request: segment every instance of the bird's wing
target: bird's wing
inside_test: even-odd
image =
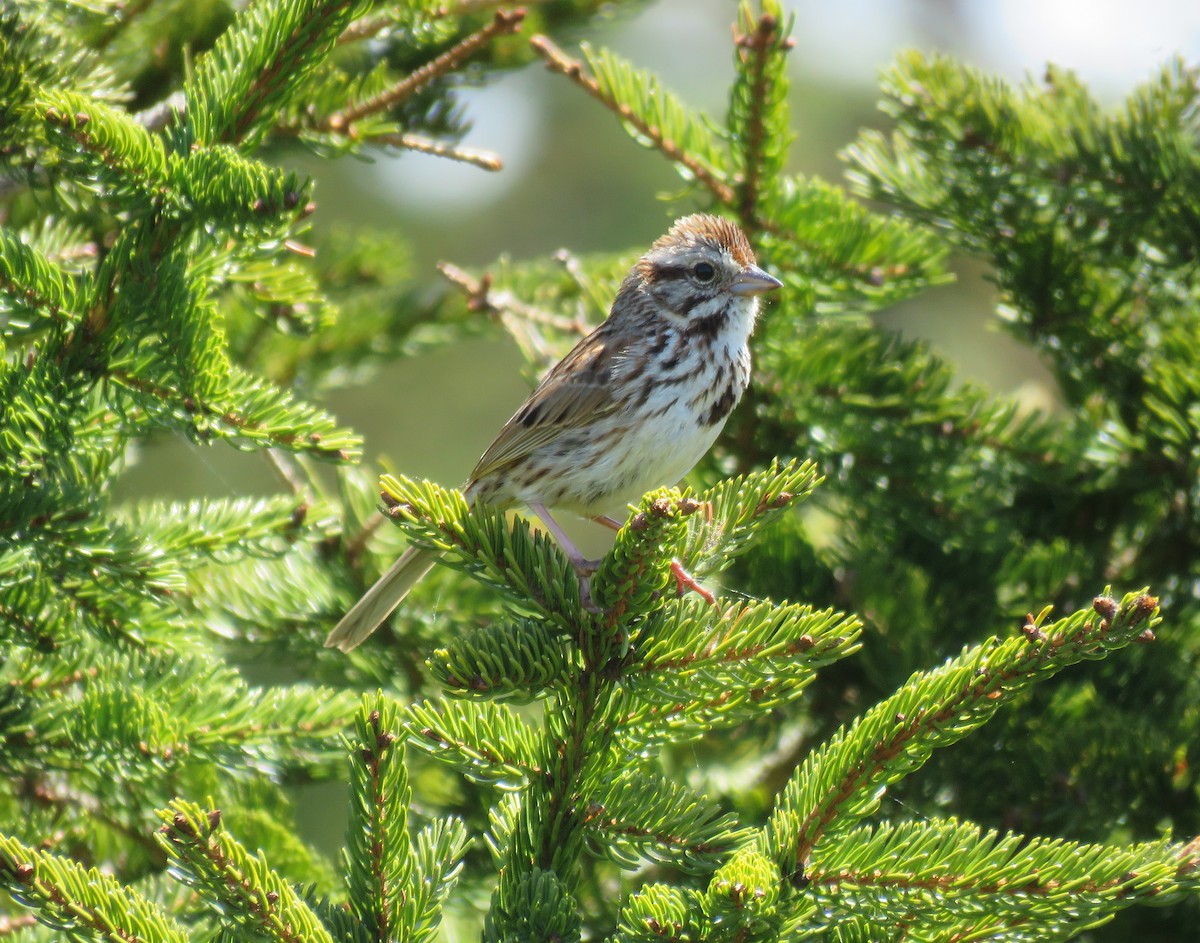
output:
[[[499,433],[480,459],[470,477],[472,483],[513,465],[566,432],[576,429],[613,412],[618,405],[612,394],[610,379],[613,365],[623,346],[603,325],[578,343],[550,372]]]

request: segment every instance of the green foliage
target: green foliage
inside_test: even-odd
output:
[[[290,87],[303,83],[330,52],[339,36],[368,5],[360,0],[325,2],[318,0],[279,0],[249,6],[198,65],[184,90],[188,105],[190,141],[203,146],[236,141],[243,147],[254,148],[272,130],[285,103],[295,94]]]
[[[567,31],[608,5],[588,0],[555,0],[518,11],[490,3],[156,0],[125,6],[16,0],[0,16],[0,602],[0,877],[8,931],[39,921],[30,939],[286,941],[491,940],[1101,940],[1115,915],[1155,939],[1186,939],[1200,883],[1200,798],[1194,774],[1200,700],[1195,561],[1200,558],[1200,371],[1195,362],[1200,178],[1195,71],[1176,62],[1110,114],[1067,72],[1015,89],[953,61],[906,54],[883,80],[890,133],[864,132],[846,152],[854,187],[896,211],[869,210],[836,185],[788,173],[790,22],[777,0],[739,6],[727,114],[703,115],[649,72],[588,44],[577,61],[535,30]],[[314,399],[394,358],[502,324],[536,373],[601,316],[636,252],[499,263],[483,274],[444,264],[446,283],[431,291],[403,239],[360,230],[306,244],[318,190],[286,167],[298,145],[328,157],[410,147],[489,165],[453,144],[466,124],[455,87],[538,57],[609,111],[636,142],[670,161],[692,201],[736,219],[785,288],[756,337],[756,384],[687,488],[661,487],[633,507],[584,591],[560,548],[528,524],[431,482],[387,474],[377,515],[358,439]],[[942,283],[951,249],[990,265],[1005,327],[1040,354],[1061,388],[1061,408],[1048,416],[967,383],[931,347],[886,334],[864,316]],[[127,460],[152,436],[260,454],[282,481],[278,494],[145,502],[116,497]],[[327,629],[407,540],[439,554],[444,570],[407,598],[390,627],[348,656],[321,647]],[[332,857],[304,832],[289,790],[334,781],[348,787],[344,846]],[[719,592],[714,603],[676,593],[673,561]],[[1180,929],[1153,932],[1148,903],[1173,905]],[[1117,597],[1095,589],[1116,584],[1156,588]]]
[[[351,758],[352,813],[347,827],[346,864],[350,907],[359,923],[376,939],[430,939],[441,917],[441,905],[454,883],[467,837],[459,820],[441,820],[422,830],[414,841],[407,828],[411,797],[405,767],[400,713],[395,703],[380,697],[365,700],[356,717],[355,735],[349,745]]]
[[[145,900],[112,877],[74,862],[25,845],[12,838],[0,836],[0,880],[13,899],[36,909],[45,924],[67,934],[70,939],[117,941],[135,939],[157,940],[166,943],[182,943],[189,938],[180,926],[150,901]]]

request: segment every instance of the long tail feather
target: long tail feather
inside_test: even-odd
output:
[[[345,652],[352,650],[370,636],[436,562],[437,557],[435,553],[410,546],[392,566],[366,593],[341,620],[325,640],[325,646],[337,648]]]

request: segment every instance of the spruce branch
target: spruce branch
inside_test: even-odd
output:
[[[1097,597],[1092,610],[1082,610],[1032,634],[975,647],[938,669],[915,675],[907,684],[814,752],[789,780],[780,804],[758,841],[760,849],[778,862],[784,873],[801,877],[815,847],[828,834],[844,831],[876,807],[883,788],[921,767],[933,749],[950,745],[990,719],[1001,706],[1030,685],[1084,659],[1096,659],[1133,641],[1157,623],[1157,600],[1143,593],[1130,593],[1119,604],[1107,595]]]
[[[374,940],[385,943],[413,930],[404,919],[408,893],[417,880],[411,840],[408,831],[408,808],[412,799],[404,763],[403,732],[397,704],[381,696],[365,697],[355,717],[355,732],[347,744],[351,768],[351,812],[346,834],[347,885],[349,905]]]
[[[652,614],[665,603],[665,593],[671,578],[671,562],[682,546],[687,518],[702,508],[699,503],[674,489],[661,489],[643,497],[640,509],[631,516],[619,532],[612,548],[605,556],[591,583],[594,602],[601,611],[599,619],[604,633],[609,634],[626,626],[630,620]]]
[[[6,335],[21,334],[39,327],[48,327],[53,324],[72,324],[81,316],[81,298],[73,279],[60,267],[4,227],[0,227],[0,289],[7,297],[7,310],[0,321],[0,333]],[[19,311],[23,317],[13,316]]]
[[[733,813],[725,812],[714,802],[677,783],[643,769],[627,768],[616,775],[597,779],[582,790],[580,802],[587,809],[581,822],[587,831],[588,841],[621,867],[632,870],[650,861],[696,874],[707,874],[749,836],[749,831],[738,827],[737,818]]]
[[[328,509],[314,506],[302,497],[283,495],[268,499],[199,500],[176,504],[146,502],[127,508],[120,518],[148,544],[160,547],[183,567],[215,561],[229,564],[249,557],[273,558],[288,552],[299,541],[320,539],[321,520],[329,513]]]
[[[234,369],[229,382],[229,405],[184,399],[183,411],[190,420],[186,430],[197,433],[201,441],[216,436],[249,445],[261,445],[308,453],[319,459],[346,462],[355,460],[362,445],[359,437],[338,426],[335,420],[326,413],[299,401],[288,391],[277,388]],[[141,378],[118,367],[109,370],[109,378],[132,392],[148,412],[172,423],[176,418],[176,391]]]
[[[772,459],[766,468],[743,475],[726,478],[695,496],[705,512],[690,519],[687,535],[679,556],[689,571],[695,574],[709,574],[724,568],[734,557],[750,548],[767,533],[769,523],[810,496],[823,480],[812,460],[800,461],[793,459],[785,463]]]
[[[810,676],[818,669],[859,650],[860,620],[829,609],[816,612],[808,605],[756,602],[730,605],[722,611],[690,599],[683,599],[668,606],[661,616],[638,634],[638,661],[630,670],[629,681],[635,685],[645,684],[647,697],[662,696],[678,684],[677,692],[681,694],[691,688],[694,681],[690,676],[734,667],[759,665],[764,679],[781,672],[785,664],[793,678],[802,665]]]
[[[438,702],[418,702],[406,708],[405,726],[409,732],[409,742],[439,760],[453,766],[473,781],[496,784],[502,788],[515,789],[545,774],[539,754],[536,732],[509,707],[491,702],[469,703],[446,700]]]
[[[297,222],[311,214],[315,205],[311,203],[312,181],[300,179],[297,174],[283,171],[244,157],[233,146],[213,145],[191,152],[186,159],[174,161],[173,180],[189,214],[206,225],[222,227],[240,235],[248,235],[264,242],[285,237]]]
[[[414,943],[436,939],[442,913],[442,906],[459,879],[463,866],[463,859],[471,840],[462,821],[456,818],[437,820],[417,833],[414,845],[415,876],[406,905],[406,916],[411,927]]]
[[[50,140],[58,145],[62,156],[77,163],[80,177],[96,176],[95,186],[103,185],[104,190],[119,188],[148,200],[160,196],[168,189],[168,158],[163,142],[124,112],[73,92],[47,89],[42,92],[36,107],[48,127]]]
[[[159,814],[165,824],[158,830],[157,837],[172,862],[172,869],[178,878],[192,886],[211,908],[239,926],[243,932],[280,943],[333,943],[333,939],[315,914],[290,885],[279,876],[260,855],[253,856],[225,830],[220,810],[205,811],[194,803],[177,800]]]
[[[721,151],[699,118],[693,115],[651,77],[637,71],[605,50],[593,51],[584,46],[593,75],[587,74],[583,62],[571,58],[545,35],[535,35],[529,43],[545,61],[548,69],[569,79],[615,114],[639,136],[698,181],[724,206],[736,205],[736,192],[725,179],[723,168],[728,159],[720,157]],[[631,89],[636,89],[638,107],[627,101]]]
[[[705,894],[705,911],[710,924],[729,929],[727,938],[743,940],[770,940],[779,938],[779,916],[776,911],[781,896],[779,874],[774,862],[751,847],[737,850],[713,875]]]
[[[744,228],[754,231],[760,218],[759,199],[763,182],[772,180],[781,172],[789,138],[787,100],[786,55],[794,45],[790,23],[780,26],[781,10],[777,2],[763,2],[761,13],[756,17],[747,1],[740,6],[734,37],[738,65],[737,76],[731,92],[731,104],[728,122],[733,139],[738,143],[742,167],[737,185],[738,197],[736,212]]]
[[[996,833],[951,820],[887,825],[856,829],[822,843],[814,851],[805,886],[830,914],[871,901],[878,923],[938,921],[970,923],[982,918],[1015,925],[1026,922],[1032,930],[1050,920],[1064,919],[1081,926],[1145,900],[1167,901],[1197,888],[1195,847],[1160,841],[1125,848]]]
[[[164,943],[186,943],[189,935],[155,904],[128,888],[111,875],[83,866],[68,858],[56,856],[44,850],[28,847],[14,838],[0,835],[0,883],[15,900],[33,909],[37,921],[80,940],[125,943],[134,941],[160,941]]]
[[[350,698],[331,690],[304,686],[252,688],[232,669],[198,656],[116,653],[89,657],[96,670],[59,679],[49,688],[42,682],[32,691],[24,708],[35,731],[30,746],[55,757],[57,767],[84,773],[101,768],[116,769],[124,779],[150,779],[192,763],[207,761],[225,769],[251,764],[278,774],[325,768],[334,758],[333,740],[343,728]],[[131,676],[155,679],[135,688],[126,683]],[[190,686],[183,690],[177,683],[178,677],[188,677]]]
[[[665,940],[671,943],[706,939],[711,929],[705,918],[703,897],[697,890],[665,884],[648,884],[632,894],[623,902],[619,913],[617,930],[613,938],[614,943],[652,943]]]
[[[129,812],[120,812],[108,797],[98,798],[90,784],[75,787],[52,771],[39,775],[25,774],[17,790],[17,795],[28,803],[30,808],[50,811],[58,823],[83,822],[128,842],[143,852],[150,863],[159,868],[166,865],[166,857],[152,835],[146,834],[140,814]],[[57,833],[54,840],[43,842],[42,850],[50,851],[65,844],[65,828]],[[67,763],[61,763],[62,768],[68,768]]]
[[[560,630],[540,620],[522,619],[514,623],[502,622],[480,628],[433,651],[426,662],[433,677],[448,693],[458,697],[477,699],[527,701],[546,696],[555,686],[567,683],[572,664],[572,654]]]
[[[576,940],[581,938],[581,921],[576,900],[563,880],[554,871],[536,867],[503,872],[501,883],[495,896],[496,900],[486,917],[482,939],[487,943],[506,943],[511,940],[544,941]]]
[[[403,102],[445,75],[460,68],[470,58],[491,42],[495,37],[514,33],[519,30],[526,14],[522,8],[509,10],[496,10],[492,21],[388,89],[366,100],[328,116],[322,123],[322,130],[355,136],[354,123],[364,118],[387,110]]]
[[[413,133],[406,132],[376,134],[369,136],[372,142],[470,164],[484,170],[496,172],[502,170],[504,165],[502,159],[493,152],[453,145]]]
[[[260,143],[273,127],[286,99],[287,89],[300,85],[327,56],[338,37],[363,9],[363,0],[272,0],[246,7],[209,53],[200,60],[186,88],[188,126],[198,144],[238,143],[248,148]]]

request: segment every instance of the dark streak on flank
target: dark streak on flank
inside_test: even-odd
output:
[[[658,381],[658,386],[660,387],[676,385],[683,382],[693,379],[692,373],[684,372],[661,376]]]
[[[702,422],[708,427],[724,420],[736,405],[738,398],[738,394],[733,383],[729,383],[713,404]]]
[[[651,394],[654,390],[654,385],[649,383],[642,383],[634,404],[634,408],[639,409],[645,406]]]
[[[646,418],[656,418],[666,414],[670,410],[675,407],[678,402],[678,396],[666,402],[663,406],[647,414]]]

